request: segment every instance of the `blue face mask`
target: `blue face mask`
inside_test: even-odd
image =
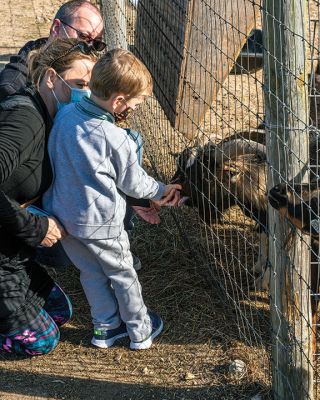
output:
[[[86,96],[89,97],[90,97],[91,93],[91,90],[87,89],[73,88],[71,88],[71,94],[70,103],[75,103],[80,102],[82,98]]]
[[[70,89],[71,94],[69,102],[60,102],[57,97],[53,89],[52,90],[55,99],[57,103],[57,107],[58,111],[62,109],[65,106],[71,103],[76,103],[80,102],[82,98],[86,96],[90,98],[91,92],[89,89],[85,89],[75,88],[71,87],[61,76],[57,74],[57,75]]]

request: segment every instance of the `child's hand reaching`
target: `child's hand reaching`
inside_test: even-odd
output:
[[[155,201],[150,201],[151,207],[132,206],[132,208],[140,218],[147,222],[151,224],[159,224],[161,221],[158,213],[161,206],[166,205],[175,207],[178,205],[180,198],[180,190],[183,188],[177,184],[170,184],[166,186],[164,194],[161,200]]]
[[[164,195],[161,200],[156,201],[152,201],[155,205],[160,207],[164,205],[175,207],[177,206],[180,200],[180,192],[182,188],[182,186],[178,184],[168,184],[167,186],[166,184]]]

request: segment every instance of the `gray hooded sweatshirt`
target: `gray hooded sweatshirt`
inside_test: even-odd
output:
[[[117,237],[123,228],[123,224],[126,208],[126,195],[136,198],[159,200],[164,195],[165,185],[156,181],[145,172],[140,166],[137,159],[135,143],[127,135],[126,131],[114,125],[114,117],[91,100],[85,97],[79,103],[66,106],[57,114],[49,139],[48,148],[54,176],[53,183],[43,197],[43,205],[45,210],[56,217],[63,225],[69,234],[82,238],[101,239]]]

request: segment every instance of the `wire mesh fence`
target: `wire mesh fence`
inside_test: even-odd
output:
[[[276,0],[101,0],[101,7],[104,15],[108,48],[123,47],[132,51],[147,65],[154,79],[154,96],[148,100],[130,122],[130,126],[141,132],[145,142],[145,167],[151,169],[156,176],[168,182],[172,180],[181,183],[184,206],[171,213],[192,253],[199,261],[199,271],[205,272],[228,307],[226,315],[237,338],[247,345],[245,352],[252,352],[251,365],[264,383],[268,384],[274,399],[320,399],[318,364],[317,315],[319,288],[319,173],[318,164],[320,108],[319,23],[320,8],[318,0],[294,0],[290,2]]]

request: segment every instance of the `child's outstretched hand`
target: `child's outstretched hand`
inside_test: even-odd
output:
[[[180,200],[180,191],[182,190],[182,186],[179,184],[168,184],[167,186],[166,184],[164,195],[161,200],[155,201],[153,201],[154,204],[160,207],[164,205],[175,207],[177,206]]]

